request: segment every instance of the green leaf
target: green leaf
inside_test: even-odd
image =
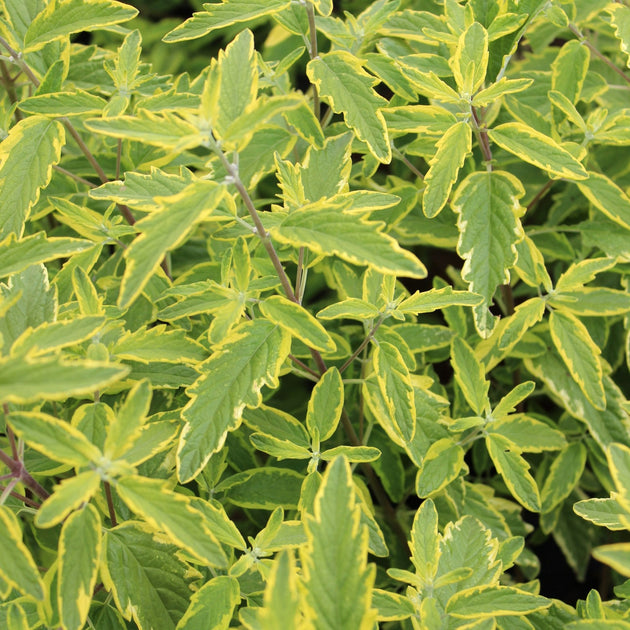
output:
[[[389,342],[380,342],[373,352],[373,364],[380,393],[390,419],[394,426],[396,431],[405,442],[411,441],[416,429],[416,412],[414,391],[409,370],[404,361],[399,350]]]
[[[389,131],[401,133],[445,133],[456,125],[457,121],[456,117],[449,111],[442,107],[429,105],[404,105],[406,106],[390,107],[382,110]]]
[[[57,238],[47,238],[43,231],[20,239],[16,239],[16,234],[12,232],[0,244],[0,278],[23,271],[32,265],[70,256],[93,247],[91,242],[83,240],[63,237]]]
[[[375,576],[374,566],[367,567],[367,528],[360,523],[360,509],[356,502],[355,491],[349,464],[344,458],[338,458],[327,468],[315,500],[314,516],[306,515],[305,524],[308,542],[300,552],[304,574],[307,602],[317,620],[317,627],[322,630],[366,630],[373,627],[377,612],[370,606],[371,594]]]
[[[607,217],[616,223],[630,230],[630,199],[624,191],[615,183],[605,175],[598,173],[590,172],[587,179],[578,183],[578,186],[583,195],[589,200],[593,207],[601,212]]]
[[[597,525],[602,526],[614,531],[626,530],[630,514],[615,498],[598,498],[579,501],[573,505],[574,512],[581,517]]]
[[[299,247],[306,247],[317,254],[334,255],[353,264],[369,266],[382,273],[420,278],[426,277],[426,270],[423,264],[410,252],[400,247],[392,237],[381,232],[382,224],[363,221],[343,211],[344,208],[330,204],[320,205],[326,202],[318,202],[304,206],[288,215],[281,224],[270,229],[271,235],[282,243]]]
[[[381,454],[381,452],[378,448],[366,446],[339,446],[322,451],[321,455],[321,459],[325,461],[331,461],[337,457],[343,455],[349,463],[366,462],[373,462],[379,458]]]
[[[263,433],[254,433],[249,438],[251,443],[255,448],[280,460],[285,459],[309,459],[311,456],[311,451],[306,447],[295,444],[289,440],[285,439],[277,438],[271,435],[267,435]]]
[[[240,423],[244,406],[257,407],[261,401],[260,391],[264,385],[276,387],[280,368],[289,351],[290,338],[272,323],[264,320],[256,320],[237,327],[215,353],[198,368],[203,373],[187,393],[191,399],[182,412],[186,424],[181,434],[177,457],[178,474],[182,483],[193,479],[207,463],[213,453],[217,452],[223,445],[228,431],[234,430]]]
[[[350,298],[330,305],[317,313],[317,317],[321,319],[351,319],[360,321],[373,320],[381,314],[378,308],[366,301],[356,298]]]
[[[301,617],[299,613],[300,598],[299,598],[296,563],[292,553],[283,550],[278,556],[271,570],[264,593],[263,607],[260,611],[260,624],[261,630],[275,630],[279,628],[286,630],[298,630]]]
[[[56,358],[32,360],[26,357],[14,357],[0,360],[0,401],[23,403],[44,399],[51,400],[62,400],[68,397],[92,393],[97,390],[101,390],[125,376],[129,371],[128,367],[115,364],[86,361],[69,363]]]
[[[542,380],[548,388],[553,399],[564,408],[567,412],[587,425],[590,433],[602,449],[606,449],[612,442],[619,442],[630,446],[630,439],[626,425],[627,414],[621,406],[624,397],[618,388],[608,376],[604,376],[604,388],[606,395],[606,407],[603,411],[595,408],[588,399],[578,384],[567,370],[563,361],[555,352],[550,351],[525,361],[526,368],[534,375]]]
[[[80,630],[84,627],[90,608],[98,571],[101,546],[101,518],[95,507],[89,504],[69,516],[62,526],[59,541],[58,589],[57,600],[62,627],[66,630]]]
[[[603,288],[582,288],[575,291],[567,291],[550,296],[548,303],[554,308],[569,312],[579,316],[602,317],[627,314],[630,310],[630,294],[626,292]]]
[[[100,486],[101,478],[99,473],[93,470],[89,470],[78,474],[74,477],[64,480],[61,484],[56,486],[54,492],[43,504],[35,516],[35,522],[38,527],[43,528],[52,527],[62,522],[70,512],[78,509],[83,503],[87,503],[94,495]]]
[[[547,136],[523,123],[514,122],[502,124],[488,131],[490,139],[504,149],[520,158],[524,161],[547,171],[552,175],[571,180],[586,180],[589,176],[582,165],[569,152]]]
[[[88,130],[115,138],[123,138],[177,151],[182,151],[187,148],[198,146],[208,140],[208,133],[204,134],[193,125],[174,115],[167,112],[158,115],[142,109],[137,116],[121,115],[122,116],[87,119],[83,123]]]
[[[190,600],[190,604],[186,612],[177,625],[177,630],[204,630],[208,628],[215,630],[228,630],[234,609],[240,603],[240,591],[238,581],[232,577],[224,576],[217,576],[210,580],[194,593]]]
[[[30,52],[40,49],[48,43],[76,32],[97,30],[130,20],[138,15],[138,10],[128,5],[112,0],[65,0],[50,3],[46,9],[37,15],[26,32],[24,42],[26,47],[25,52]]]
[[[592,554],[594,558],[610,566],[616,571],[625,576],[630,578],[630,543],[617,543],[598,547],[593,550]]]
[[[573,378],[590,402],[598,409],[604,409],[606,404],[603,381],[603,372],[599,358],[600,350],[591,338],[584,324],[571,314],[555,310],[551,313],[549,321],[551,336],[555,346]]]
[[[222,505],[217,501],[207,501],[195,496],[192,500],[192,506],[198,511],[202,513],[207,525],[219,540],[223,543],[242,551],[247,550],[247,545],[244,540],[235,524],[231,521]]]
[[[501,616],[522,616],[548,608],[552,603],[549,599],[509,586],[481,586],[459,592],[449,600],[446,609],[447,613],[459,618],[483,618]]]
[[[18,238],[22,237],[25,221],[29,217],[30,211],[39,198],[40,190],[48,185],[52,176],[52,167],[60,161],[62,147],[65,141],[64,127],[59,122],[40,116],[32,116],[22,120],[11,128],[8,135],[0,145],[0,195],[3,200],[0,210],[0,240],[4,240],[9,234],[14,233]]]
[[[417,575],[423,583],[430,584],[433,580],[437,571],[440,552],[439,544],[440,540],[438,529],[438,515],[434,503],[431,499],[427,499],[422,504],[415,515],[412,527],[410,548],[412,553],[411,559]]]
[[[522,239],[523,231],[519,218],[524,212],[518,201],[525,193],[523,186],[517,178],[506,172],[491,171],[470,174],[459,186],[452,201],[453,211],[458,214],[458,224],[460,236],[457,248],[458,253],[465,261],[461,277],[469,283],[470,290],[483,296],[485,301],[475,312],[475,323],[480,332],[492,331],[494,318],[487,312],[498,284],[509,284],[510,277],[509,270],[517,260],[516,243]]]
[[[533,478],[529,472],[529,465],[519,454],[516,446],[502,436],[489,434],[486,438],[486,444],[490,456],[497,470],[514,498],[527,509],[533,512],[541,512],[541,502],[538,488]]]
[[[232,475],[215,488],[215,492],[223,492],[227,501],[244,508],[273,510],[278,506],[288,509],[296,509],[299,501],[301,487],[304,480],[304,476],[290,469],[267,466]]]
[[[526,452],[541,452],[549,450],[558,450],[566,446],[566,441],[563,433],[536,419],[523,414],[514,414],[505,418],[491,422],[486,427],[488,434],[502,436]]]
[[[625,508],[630,508],[630,486],[628,485],[630,481],[630,448],[622,444],[612,444],[608,447],[607,456],[608,464],[618,492],[618,499],[625,504]]]
[[[104,537],[101,570],[102,579],[106,589],[111,592],[117,607],[126,619],[133,619],[139,629],[159,628],[163,630],[175,630],[175,626],[186,610],[191,593],[190,582],[195,573],[177,557],[177,548],[163,536],[154,534],[147,526],[137,522],[130,521],[106,532]]]
[[[328,138],[321,149],[310,147],[303,165],[299,170],[299,180],[303,187],[305,200],[314,202],[324,198],[328,198],[347,191],[348,186],[347,182],[351,174],[352,160],[351,162],[352,136],[350,132]]]
[[[0,557],[0,575],[7,584],[23,594],[31,597],[39,601],[43,601],[45,597],[45,588],[36,565],[29,550],[22,540],[22,533],[17,517],[3,504],[0,508],[0,541],[2,542],[3,552]]]
[[[202,345],[186,336],[185,331],[180,329],[173,329],[164,325],[158,325],[147,329],[142,329],[132,332],[127,332],[111,346],[110,353],[120,359],[126,359],[144,363],[157,362],[164,362],[193,364],[202,361],[208,357],[208,352]]]
[[[506,395],[502,398],[492,411],[492,417],[496,420],[502,420],[515,411],[516,407],[534,391],[535,387],[535,383],[532,381],[526,381],[516,386]]]
[[[218,89],[217,108],[217,116],[211,123],[221,137],[230,140],[230,134],[225,134],[230,125],[242,115],[255,100],[258,87],[258,71],[254,56],[254,39],[251,30],[245,29],[219,54],[218,60],[219,74],[219,85],[211,88]]]
[[[335,350],[336,344],[325,329],[304,307],[281,296],[276,295],[268,298],[260,303],[261,311],[265,317],[302,341],[308,346],[323,352],[331,352]]]
[[[611,258],[597,258],[583,260],[573,264],[561,275],[556,283],[556,291],[562,293],[582,289],[583,285],[593,281],[598,273],[611,269],[615,264],[615,259]]]
[[[372,87],[379,81],[366,72],[357,58],[345,51],[334,51],[311,60],[307,67],[307,74],[312,83],[317,86],[320,95],[327,99],[332,109],[337,113],[343,113],[347,124],[354,130],[358,138],[367,144],[371,152],[380,162],[387,163],[391,162],[391,150],[386,125],[381,110],[388,102],[376,93]]]
[[[27,355],[33,357],[68,346],[78,344],[91,338],[98,333],[105,323],[105,317],[97,316],[79,316],[72,319],[53,322],[46,322],[35,328],[28,328],[15,342],[12,348],[12,355]]]
[[[559,92],[569,99],[571,103],[575,104],[580,100],[580,96],[588,70],[590,59],[590,53],[589,49],[582,41],[576,40],[570,40],[563,45],[559,53],[551,65],[552,77],[552,89]]]
[[[403,312],[416,314],[433,312],[436,310],[453,306],[468,306],[473,307],[482,303],[482,297],[468,291],[460,291],[454,290],[449,286],[439,289],[432,289],[428,291],[421,292],[417,291],[403,301],[398,305],[397,310]]]
[[[545,301],[540,298],[531,298],[515,307],[515,312],[510,316],[501,319],[490,337],[481,341],[474,351],[483,364],[486,372],[496,366],[504,357],[508,355],[533,325],[542,319],[545,309]]]
[[[482,86],[485,79],[489,56],[488,45],[488,31],[478,22],[473,22],[460,36],[455,54],[451,59],[449,63],[460,91],[472,95]]]
[[[123,180],[112,181],[90,190],[89,194],[91,198],[108,200],[145,211],[151,211],[160,207],[159,198],[177,194],[183,191],[193,181],[189,171],[183,169],[182,174],[171,174],[152,166],[149,173],[140,173],[132,171],[126,172]]]
[[[615,35],[619,40],[621,45],[621,49],[627,57],[626,64],[630,68],[630,11],[627,6],[611,4],[606,7],[606,11],[610,13],[612,25],[615,27]]]
[[[553,462],[545,479],[541,492],[542,512],[548,512],[563,501],[569,496],[581,477],[585,465],[587,452],[585,446],[580,442],[571,442],[559,454]],[[579,514],[576,509],[577,503],[573,509]]]
[[[196,13],[190,18],[164,36],[163,41],[168,43],[199,38],[204,36],[212,31],[239,23],[257,19],[271,15],[284,9],[291,4],[290,0],[225,0],[221,3],[204,3],[204,11]]]
[[[227,558],[218,540],[210,530],[201,514],[191,506],[189,498],[181,494],[169,491],[162,480],[133,476],[125,476],[116,480],[115,487],[120,497],[131,510],[139,514],[155,529],[167,533],[176,544],[187,551],[202,564],[220,568],[227,567]]]
[[[459,171],[463,164],[466,157],[472,148],[472,132],[469,124],[465,122],[458,122],[451,127],[440,139],[437,143],[437,150],[430,162],[430,168],[426,175],[425,180],[426,187],[423,194],[423,212],[429,218],[433,218],[438,215],[446,204],[453,186],[457,179]]]
[[[416,479],[416,494],[421,498],[425,498],[432,494],[436,494],[458,477],[464,464],[465,451],[450,438],[443,438],[431,444],[419,468]]]
[[[485,107],[498,100],[504,95],[522,92],[532,85],[533,79],[508,79],[504,77],[499,81],[476,93],[472,100],[473,107]]]
[[[99,461],[101,457],[101,451],[86,438],[84,434],[68,423],[41,412],[16,411],[11,413],[9,421],[14,432],[34,448],[49,457],[57,461],[78,467],[86,466]]]
[[[21,110],[31,114],[37,114],[47,116],[65,116],[89,114],[94,115],[100,114],[104,109],[107,103],[104,99],[89,93],[82,90],[78,90],[74,92],[58,92],[33,96],[22,100],[19,105]]]
[[[474,353],[468,344],[462,338],[454,337],[452,344],[451,354],[452,364],[456,380],[472,410],[478,415],[482,415],[489,407],[488,391],[489,387],[489,383],[485,378],[485,374],[482,366],[476,358]]]
[[[153,212],[148,216],[135,224],[141,235],[124,251],[126,265],[118,301],[120,308],[126,308],[135,300],[160,264],[163,257],[168,251],[175,248],[183,242],[197,223],[214,210],[223,197],[224,188],[216,183],[205,180],[199,180],[189,186],[179,194],[169,197],[162,202],[160,209]]]
[[[125,454],[138,438],[149,411],[151,399],[151,392],[148,381],[144,380],[135,384],[128,394],[125,401],[116,414],[115,422],[109,424],[107,428],[107,436],[103,448],[104,455],[108,458],[113,460]]]
[[[333,366],[327,370],[313,389],[308,405],[306,423],[308,430],[312,438],[322,442],[328,440],[334,433],[338,425],[343,408],[344,400],[344,388],[341,376],[338,369]]]

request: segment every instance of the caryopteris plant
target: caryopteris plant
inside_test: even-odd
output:
[[[190,19],[160,32],[132,7],[113,0],[0,0],[0,431],[0,629],[187,630],[558,629],[630,629],[630,442],[630,197],[630,8],[624,0],[375,0],[227,0],[205,3]],[[591,556],[601,561],[587,598],[554,599],[537,578],[558,547],[578,580],[584,580]]]

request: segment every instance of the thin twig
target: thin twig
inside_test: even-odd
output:
[[[10,494],[13,498],[17,499],[34,508],[39,509],[41,506],[41,504],[26,496],[11,490]],[[4,492],[10,486],[4,486],[0,485],[0,492]],[[17,479],[12,480],[16,483],[18,483]]]
[[[531,211],[531,209],[537,205],[537,204],[545,195],[553,185],[555,182],[555,180],[550,180],[545,183],[528,204],[526,208],[526,213]]]
[[[53,169],[62,174],[72,179],[77,182],[85,185],[92,189],[97,187],[95,184],[86,179],[85,179],[58,165],[53,165]]]
[[[412,172],[415,176],[424,181],[424,174],[416,168],[414,164],[398,149],[394,146],[392,146],[394,156],[401,160]]]
[[[9,97],[9,101],[13,104],[17,103],[19,99],[15,90],[15,80],[11,77],[4,61],[0,61],[0,71],[2,75],[2,81]],[[16,107],[14,114],[16,122],[19,122],[23,117],[18,107]]]
[[[319,380],[321,375],[316,371],[311,368],[299,359],[293,355],[289,353],[288,358],[297,365],[303,370],[312,376]]]

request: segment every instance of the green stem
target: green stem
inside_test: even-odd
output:
[[[314,8],[311,2],[306,2],[306,9],[309,25],[310,48],[309,53],[311,60],[316,58],[318,55],[317,38],[317,34],[315,21]],[[313,83],[312,87],[313,93],[313,109],[315,117],[320,121],[321,115],[321,106],[317,88]]]
[[[85,185],[92,189],[98,187],[88,180],[81,177],[57,165],[53,165],[53,169],[62,174],[72,179],[77,182]]]
[[[488,172],[492,171],[492,153],[489,139],[487,131],[483,122],[483,117],[479,117],[477,109],[473,106],[471,106],[472,117],[474,124],[473,128],[477,136],[480,147],[486,163],[486,168]]]
[[[2,75],[2,82],[7,92],[10,102],[13,104],[17,103],[19,99],[15,90],[14,79],[12,79],[4,61],[0,61],[0,71]],[[18,107],[17,109],[16,107],[14,115],[16,122],[19,122],[23,117]]]
[[[372,328],[368,334],[359,346],[355,351],[341,367],[339,370],[341,374],[348,368],[361,353],[366,347],[370,341],[374,336],[380,326],[383,322],[385,318],[382,315],[377,322]]]
[[[108,508],[111,523],[113,528],[117,526],[117,520],[114,507],[112,494],[111,490],[111,486],[109,482],[104,482],[104,487]]]
[[[275,269],[287,298],[299,305],[301,303],[294,291],[269,235],[264,226],[252,199],[240,177],[238,168],[235,164],[231,164],[215,139],[211,144],[212,149],[218,157],[242,199],[255,226],[257,235],[262,243]],[[326,372],[327,367],[320,353],[313,348],[309,349],[319,371],[319,377]]]
[[[424,174],[416,168],[414,164],[398,149],[392,145],[393,153],[395,157],[402,161],[413,174],[421,180],[424,180]]]
[[[586,37],[575,24],[569,24],[569,30],[578,37],[581,43],[587,46],[588,49],[612,70],[626,82],[630,84],[630,78],[607,57],[596,48]]]

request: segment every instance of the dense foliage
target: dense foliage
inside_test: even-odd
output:
[[[630,290],[630,6],[606,0],[383,0],[225,0],[203,4],[185,22],[168,15],[168,2],[137,3],[145,12],[113,0],[0,0],[0,429],[0,628],[153,629],[504,629],[630,629]],[[594,558],[605,566],[599,586],[578,602],[550,598],[537,579],[552,539],[579,581]]]

